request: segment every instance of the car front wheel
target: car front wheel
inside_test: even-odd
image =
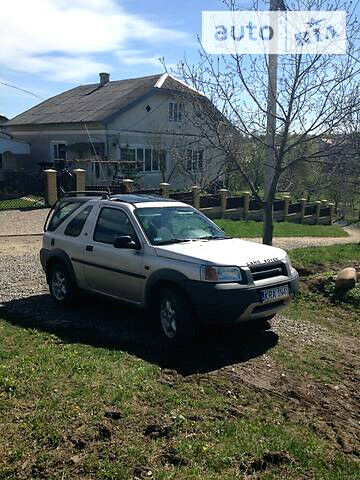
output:
[[[165,288],[160,295],[158,306],[158,316],[162,335],[168,343],[182,345],[191,343],[194,339],[196,334],[196,324],[195,317],[192,306],[186,296],[181,291],[174,288]]]

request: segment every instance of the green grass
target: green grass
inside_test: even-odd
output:
[[[0,200],[0,211],[5,210],[27,208],[35,207],[39,206],[44,205],[44,200],[42,197],[31,195],[24,197],[22,197],[6,200]]]
[[[254,461],[262,457],[265,452],[285,451],[290,462],[254,473],[254,478],[264,479],[358,479],[360,474],[359,463],[335,449],[331,439],[316,432],[308,415],[301,415],[292,421],[288,416],[289,403],[263,392],[258,393],[220,375],[183,377],[160,367],[121,350],[111,350],[78,343],[66,343],[56,335],[14,325],[10,321],[0,320],[0,466],[0,479],[32,478],[36,477],[60,479],[82,478],[111,479],[132,479],[135,473],[141,478],[168,479],[235,479],[244,474]],[[301,351],[298,358],[305,363],[306,369],[300,368],[296,359],[280,349],[274,358],[295,373],[316,373],[315,378],[334,380],[333,372],[325,367],[323,372],[316,372],[314,353]],[[169,433],[164,437],[152,438],[144,434],[146,427],[153,424],[168,427]],[[121,417],[117,420],[111,420],[104,414],[109,410],[116,411]]]
[[[306,236],[313,237],[345,237],[349,235],[338,225],[304,225],[287,222],[274,222],[274,237],[302,237]],[[226,232],[227,235],[235,237],[252,238],[262,237],[263,222],[222,219],[216,219],[215,223]]]
[[[289,253],[291,259],[296,266],[303,268],[312,268],[316,272],[319,267],[323,270],[331,267],[335,268],[352,266],[360,263],[360,244],[348,244],[344,245],[335,245],[323,247],[310,247],[290,250]]]
[[[360,290],[359,286],[347,292],[333,296],[333,280],[340,269],[347,267],[359,267],[360,261],[360,244],[347,244],[321,247],[312,247],[290,250],[289,255],[295,268],[300,271],[300,292],[285,313],[295,320],[304,320],[314,323],[314,312],[316,312],[316,322],[328,328],[341,334],[352,334],[355,338],[360,336],[359,308],[360,304]]]
[[[289,398],[281,398],[250,388],[221,371],[184,377],[127,351],[66,340],[70,332],[56,334],[29,327],[37,321],[21,320],[9,316],[0,321],[0,479],[35,478],[68,479],[77,478],[106,480],[142,478],[188,480],[196,479],[229,480],[240,478],[267,480],[311,478],[317,480],[357,480],[360,476],[360,464],[354,455],[342,452],[336,437],[344,433],[338,424],[335,437],[331,426],[338,417],[322,417],[327,412],[321,411],[314,418],[313,409]],[[353,377],[345,377],[345,368],[355,357],[346,358],[349,339],[359,333],[359,310],[345,305],[333,305],[327,297],[311,289],[312,273],[303,280],[300,293],[285,314],[296,325],[307,324],[313,328],[309,334],[311,341],[303,346],[300,334],[281,335],[278,344],[266,353],[284,377],[289,393],[294,387],[290,376],[307,387],[314,381],[316,386],[341,385]],[[289,253],[296,267],[307,260],[308,269],[317,268],[321,259],[322,265],[330,268],[345,258],[351,262],[358,261],[358,246],[348,245],[313,249],[293,250]],[[285,463],[254,472],[250,469],[267,452],[285,452]],[[151,425],[166,427],[165,435],[156,438],[146,435],[146,428]],[[315,408],[321,400],[321,396],[309,397]],[[117,420],[108,417],[109,410],[118,412]],[[327,330],[318,332],[318,339],[311,334],[320,326]],[[248,363],[250,367],[259,360],[254,358]],[[329,340],[333,334],[337,336],[333,344]],[[348,340],[342,345],[341,334]],[[254,382],[259,377],[254,369]]]

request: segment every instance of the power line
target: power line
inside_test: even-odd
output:
[[[33,92],[30,91],[16,86],[3,81],[0,81],[0,84],[4,85],[9,87],[23,92],[31,95],[42,100],[44,100],[46,99],[42,97]]]

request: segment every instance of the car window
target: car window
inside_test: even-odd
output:
[[[75,237],[79,236],[89,215],[92,210],[93,206],[87,206],[87,207],[77,214],[69,223],[66,228],[64,234],[70,236]]]
[[[67,218],[78,208],[83,204],[79,202],[62,202],[64,203],[60,203],[58,207],[55,211],[51,219],[47,229],[49,231],[53,231]]]
[[[225,238],[225,233],[206,217],[191,207],[180,207],[164,207],[160,208],[156,207],[137,208],[135,213],[147,236],[153,245],[159,245],[166,242],[184,240],[194,240],[206,237],[217,238]]]
[[[94,235],[94,240],[102,243],[113,244],[115,239],[120,236],[128,235],[135,239],[136,235],[128,217],[122,210],[111,208],[103,208],[100,213]]]

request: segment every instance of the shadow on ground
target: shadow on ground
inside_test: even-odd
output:
[[[269,330],[259,332],[242,326],[214,326],[205,328],[195,344],[185,349],[176,349],[165,346],[156,327],[146,312],[105,299],[83,297],[77,305],[70,309],[62,309],[55,304],[49,295],[36,295],[3,303],[0,312],[0,317],[15,325],[25,328],[32,328],[56,334],[63,342],[88,344],[93,346],[122,350],[165,368],[173,369],[182,375],[188,375],[212,371],[228,365],[244,362],[262,355],[277,344],[278,336]]]

